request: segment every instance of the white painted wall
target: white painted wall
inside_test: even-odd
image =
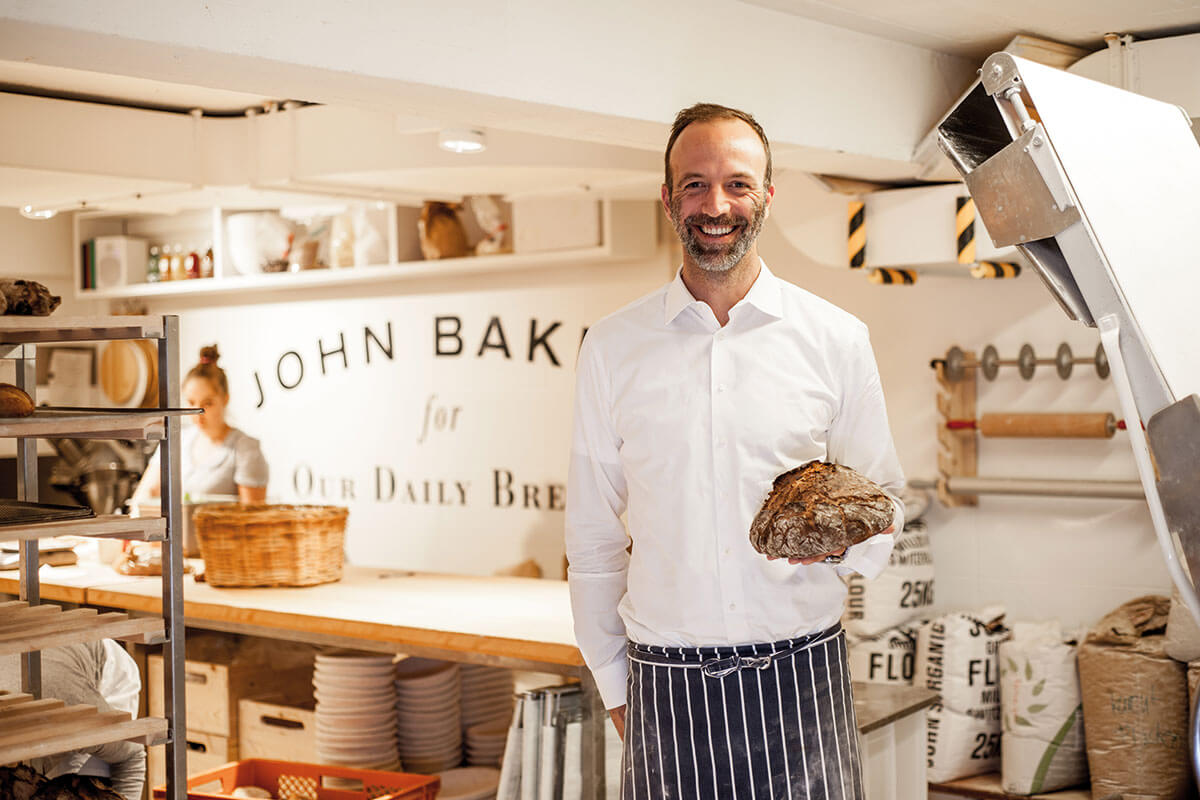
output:
[[[216,306],[156,300],[152,311],[181,313],[181,359],[184,371],[194,364],[201,346],[217,342],[231,385],[231,423],[260,439],[271,470],[269,499],[282,502],[333,503],[350,508],[347,554],[354,563],[429,571],[485,574],[533,557],[548,577],[562,576],[562,531],[576,351],[586,325],[667,280],[672,259],[665,244],[654,257],[637,262],[558,266],[517,273],[441,278],[329,292],[236,298]],[[444,322],[442,332],[459,331],[462,354],[437,356],[436,317],[456,317],[459,323]],[[531,321],[543,335],[555,321],[561,325],[545,338],[559,364],[539,345],[530,353]],[[440,339],[442,353],[459,349],[456,338]],[[390,323],[392,355],[387,358],[377,340],[387,346]],[[509,356],[499,350],[501,328]],[[494,316],[502,327],[488,330]],[[377,337],[368,343],[366,327]]]

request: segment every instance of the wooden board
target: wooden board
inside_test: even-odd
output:
[[[920,711],[936,702],[939,697],[937,692],[918,686],[902,686],[854,681],[851,685],[859,731],[864,734],[882,727],[903,717]]]
[[[42,317],[9,315],[0,317],[0,343],[9,344],[45,342],[90,341],[125,339],[155,339],[164,337],[163,316],[53,316]]]
[[[132,518],[122,515],[103,515],[87,519],[71,520],[23,525],[0,526],[0,540],[25,540],[49,538],[66,535],[157,541],[165,539],[165,521],[161,518]]]
[[[981,800],[1091,800],[1092,794],[1088,788],[1078,788],[1031,795],[1019,795],[1006,793],[1001,788],[1001,778],[999,773],[989,773],[944,783],[929,783],[929,790]]]
[[[162,439],[165,417],[200,413],[197,409],[155,409],[120,411],[106,411],[102,409],[62,409],[50,407],[38,407],[31,417],[0,417],[0,437],[52,437],[67,436],[77,438]]]
[[[161,617],[130,618],[128,614],[115,612],[99,613],[94,609],[83,608],[64,611],[60,606],[49,604],[30,606],[23,602],[3,604],[0,608],[0,656],[27,652],[108,638],[119,639],[135,639],[143,642],[162,641],[165,628]]]
[[[0,693],[0,764],[47,756],[116,741],[129,740],[150,744],[166,740],[167,720],[153,718],[131,719],[127,713],[118,711],[101,712],[91,706],[69,706],[58,700],[35,700],[28,695]]]
[[[422,574],[347,566],[340,582],[311,587],[230,589],[215,588],[186,576],[184,580],[184,616],[188,626],[221,628],[222,624],[341,637],[439,650],[506,657],[577,668],[584,664],[575,640],[566,582],[519,578]],[[161,606],[161,582],[156,578],[110,586],[96,585],[87,589],[88,604],[159,614]]]

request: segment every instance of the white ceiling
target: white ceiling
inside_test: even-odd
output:
[[[1101,49],[1103,34],[1116,31],[1146,38],[1200,29],[1200,0],[906,0],[719,0],[736,12],[739,5],[749,5],[976,61],[1003,47],[1017,34],[1027,34],[1092,50]],[[617,194],[654,194],[659,177],[657,164],[646,168],[588,163],[582,156],[573,170],[557,164],[553,175],[536,168],[536,162],[450,170],[424,163],[378,165],[378,169],[335,176],[344,186],[401,188],[410,191],[439,189],[447,194],[535,192],[549,185],[587,185]],[[231,115],[288,99],[304,102],[308,97],[285,98],[0,59],[0,91],[14,91],[183,112],[198,108],[210,115]],[[667,125],[580,110],[554,107],[554,135],[565,138],[658,153]],[[830,147],[804,147],[778,143],[775,157],[778,167],[887,181],[905,181],[917,173],[900,159],[875,158]],[[499,98],[493,109],[476,108],[475,117],[494,131],[543,130],[525,118],[529,111]],[[36,188],[60,189],[69,176],[48,172],[43,179],[11,167],[4,176],[13,196],[32,197]],[[395,132],[437,130],[441,121],[396,114]],[[443,110],[450,105],[448,95],[445,103],[432,106]]]
[[[1093,50],[1101,48],[1104,34],[1114,32],[1148,38],[1200,30],[1200,2],[1190,0],[904,0],[738,0],[749,5],[764,7],[852,30],[980,61],[1001,48],[1017,34],[1027,34]]]

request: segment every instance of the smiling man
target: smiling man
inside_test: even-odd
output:
[[[575,418],[567,501],[566,542],[576,638],[624,743],[622,798],[863,798],[853,705],[840,618],[846,591],[839,576],[853,571],[874,578],[886,564],[904,512],[898,500],[892,528],[849,549],[806,560],[770,560],[754,551],[747,532],[776,475],[815,459],[844,464],[875,480],[894,497],[903,486],[866,326],[847,313],[770,273],[755,244],[774,199],[769,142],[758,123],[744,111],[703,103],[679,112],[667,143],[662,203],[683,245],[683,262],[673,282],[591,326],[578,359]]]

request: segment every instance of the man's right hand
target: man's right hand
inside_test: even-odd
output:
[[[615,708],[609,710],[611,718],[621,740],[623,741],[625,732],[625,716],[627,705],[622,706]]]

